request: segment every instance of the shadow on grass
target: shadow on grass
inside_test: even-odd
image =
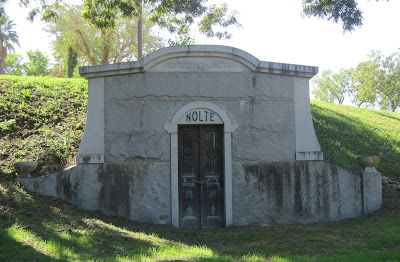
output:
[[[71,206],[57,199],[28,194],[9,181],[0,181],[0,185],[8,189],[7,194],[0,194],[0,212],[1,217],[0,228],[0,261],[24,261],[24,259],[31,261],[42,261],[53,260],[57,258],[67,261],[73,260],[84,261],[96,258],[109,261],[114,261],[117,253],[121,257],[136,255],[151,255],[151,251],[155,246],[149,241],[138,238],[133,238],[109,224],[103,223],[97,217],[102,215],[77,210]],[[129,247],[134,247],[136,252],[129,251]],[[52,254],[51,259],[44,254]],[[85,218],[85,214],[90,216]],[[92,224],[91,220],[96,220]]]
[[[12,238],[6,230],[0,229],[0,254],[1,261],[64,261],[62,260],[57,260],[49,256],[43,254],[37,251],[32,247],[26,244],[21,243]]]
[[[374,110],[377,112],[374,112],[374,113],[383,117],[391,118],[392,119],[398,121],[400,121],[400,113],[397,113],[397,115],[391,115],[384,111],[383,112],[378,110]]]

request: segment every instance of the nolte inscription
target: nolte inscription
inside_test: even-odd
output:
[[[207,110],[196,110],[194,111],[188,112],[186,115],[186,122],[195,122],[193,123],[200,122],[215,122],[215,113],[212,112]]]
[[[197,61],[185,60],[183,61],[175,61],[167,62],[166,65],[167,68],[182,69],[195,72],[195,71],[206,72],[216,70],[221,70],[228,69],[232,67],[232,65],[226,62],[222,61]]]

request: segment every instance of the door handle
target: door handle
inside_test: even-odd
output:
[[[208,179],[209,180],[199,181],[193,180],[194,183],[201,184],[201,185],[212,181]]]

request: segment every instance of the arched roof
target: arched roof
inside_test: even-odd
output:
[[[180,46],[177,46],[162,48],[146,56],[140,61],[129,62],[105,65],[80,67],[80,74],[86,78],[109,76],[114,75],[138,73],[145,72],[150,70],[157,65],[165,61],[179,58],[224,59],[228,59],[241,65],[252,71],[276,74],[291,75],[310,78],[319,72],[317,67],[291,64],[261,61],[249,53],[237,48],[227,46],[215,45],[184,45]]]

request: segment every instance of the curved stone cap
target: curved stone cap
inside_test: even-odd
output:
[[[186,45],[182,46],[177,46],[162,48],[146,56],[141,61],[137,61],[104,65],[81,67],[79,71],[81,75],[87,78],[99,77],[115,75],[137,73],[149,71],[162,72],[234,72],[249,71],[296,76],[310,78],[318,73],[318,67],[290,64],[261,61],[252,55],[240,49],[227,46],[213,45]]]

